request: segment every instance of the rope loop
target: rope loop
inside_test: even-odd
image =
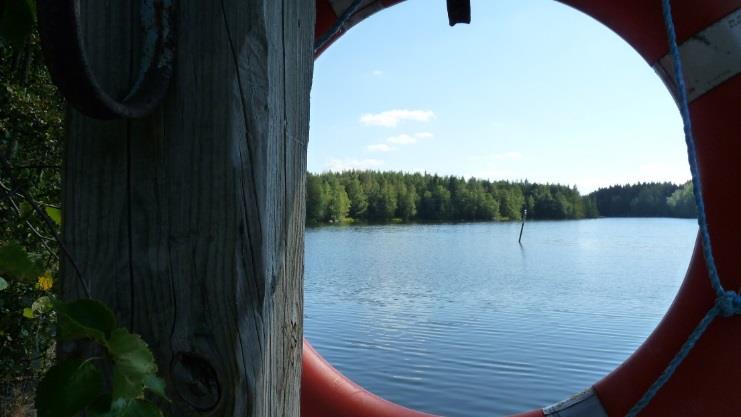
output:
[[[716,299],[716,304],[719,309],[719,313],[721,316],[726,318],[738,315],[741,315],[741,294],[733,291],[728,290]]]
[[[315,40],[314,47],[314,52],[315,56],[323,51],[324,48],[328,46],[343,29],[345,25],[361,7],[363,0],[355,0],[343,13],[332,26],[332,27],[322,34]]]
[[[134,83],[127,94],[120,99],[105,91],[95,74],[84,45],[84,27],[81,12],[81,0],[37,0],[38,23],[42,49],[53,81],[71,105],[85,115],[99,119],[141,118],[152,113],[164,99],[174,72],[176,34],[175,29],[175,0],[140,0],[140,31],[142,40],[139,71]]]
[[[627,413],[625,417],[636,417],[652,400],[658,392],[678,368],[713,321],[719,316],[727,318],[741,314],[741,295],[737,292],[725,290],[721,282],[715,262],[705,208],[692,123],[682,65],[682,59],[677,39],[671,8],[671,0],[661,0],[664,20],[666,28],[669,48],[674,66],[675,78],[677,82],[677,102],[682,117],[695,198],[698,211],[698,222],[703,252],[711,285],[717,297],[714,306],[706,314],[689,336],[687,340],[664,370],[642,396]]]

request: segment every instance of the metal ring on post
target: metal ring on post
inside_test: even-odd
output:
[[[145,35],[142,50],[140,70],[135,83],[125,98],[119,100],[112,97],[101,88],[94,75],[85,52],[80,19],[80,0],[37,0],[37,9],[39,28],[43,52],[53,81],[68,101],[79,111],[88,116],[99,119],[139,118],[150,114],[161,102],[166,94],[173,71],[175,40],[174,13],[174,0],[142,0],[141,23]]]

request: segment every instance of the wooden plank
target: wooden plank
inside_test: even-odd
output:
[[[74,238],[73,251],[92,285],[94,297],[113,302],[118,315],[153,346],[161,370],[168,380],[168,393],[174,401],[167,414],[175,416],[298,416],[301,366],[304,193],[314,18],[313,1],[223,0],[208,2],[184,0],[178,2],[178,38],[176,70],[171,91],[161,111],[147,119],[109,126],[127,132],[126,138],[113,139],[109,152],[114,155],[117,169],[103,167],[99,152],[91,152],[86,148],[103,130],[99,124],[72,112],[69,125],[68,158],[76,166],[94,167],[85,175],[79,170],[67,170],[65,206],[86,207],[93,201],[97,209],[79,209],[66,214],[65,238]],[[89,34],[94,53],[112,57],[110,40]],[[68,267],[65,272],[66,294],[79,294]],[[102,9],[113,10],[114,0],[98,1]],[[109,218],[109,223],[96,222],[96,216]],[[113,255],[98,256],[106,246]],[[92,272],[116,269],[102,276]],[[116,299],[131,300],[128,307]]]
[[[63,207],[63,237],[93,293],[100,296],[105,293],[105,300],[124,317],[130,316],[131,301],[128,280],[129,274],[127,181],[128,125],[125,121],[101,122],[68,111],[65,132]],[[130,82],[132,59],[131,47],[132,27],[121,22],[131,21],[132,7],[125,2],[105,1],[84,1],[81,6],[84,34],[89,41],[86,45],[90,54],[90,66],[97,71],[98,81],[108,91],[124,95]],[[70,264],[66,261],[62,266],[64,276],[62,294],[67,300],[84,296]],[[109,50],[121,51],[112,55]]]

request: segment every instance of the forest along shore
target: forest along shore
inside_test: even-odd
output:
[[[527,218],[537,220],[577,219],[603,217],[670,217],[693,218],[696,214],[691,183],[675,184],[668,182],[641,183],[629,185],[618,185],[599,189],[587,195],[581,195],[576,186],[522,182],[499,181],[415,173],[368,171],[347,171],[307,175],[306,225],[361,223],[449,222],[460,221],[521,221],[523,210],[527,208]]]

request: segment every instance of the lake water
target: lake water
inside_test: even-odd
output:
[[[548,405],[592,385],[622,362],[650,333],[669,306],[683,278],[692,250],[697,227],[694,220],[666,219],[601,219],[591,220],[526,223],[522,246],[516,244],[520,224],[498,223],[329,227],[306,230],[305,335],[318,351],[343,373],[369,390],[402,405],[445,416],[477,417],[505,415]]]

